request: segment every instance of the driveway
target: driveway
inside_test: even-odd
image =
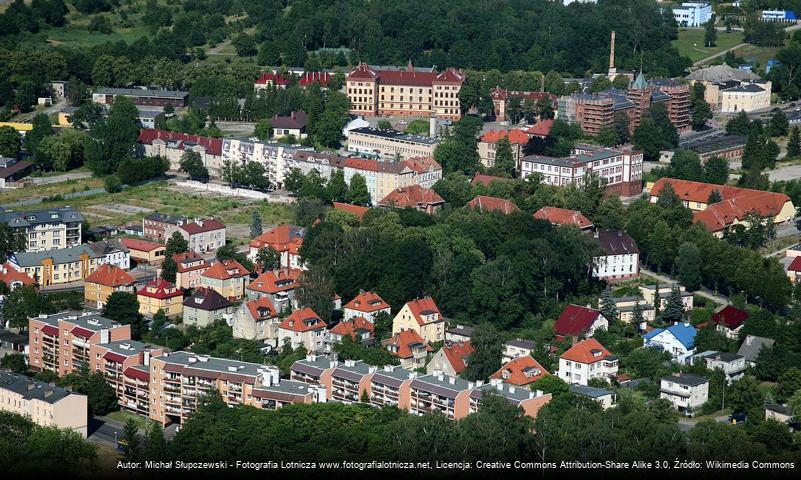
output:
[[[729,303],[727,297],[713,292],[705,288],[700,289],[693,292],[693,293],[719,304],[725,304]],[[641,273],[647,275],[667,284],[675,283],[679,284],[678,280],[666,275],[654,272],[641,267],[640,270]]]

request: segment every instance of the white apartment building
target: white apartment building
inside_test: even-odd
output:
[[[691,374],[680,374],[676,373],[671,376],[661,378],[660,385],[660,398],[667,399],[680,411],[690,415],[708,400],[709,381],[704,377]]]
[[[693,356],[691,360],[693,364],[703,361],[707,369],[712,370],[718,369],[724,372],[727,383],[730,383],[743,377],[747,366],[745,356],[726,352],[712,351],[705,351]]]
[[[27,239],[27,252],[39,252],[76,246],[81,244],[81,230],[84,217],[76,209],[68,207],[45,210],[17,211],[0,211],[0,222],[4,223],[14,230],[24,232]]]
[[[618,373],[618,358],[614,356],[594,338],[589,338],[576,344],[560,356],[559,361],[558,377],[570,384],[587,385],[590,379],[599,378],[608,381]]]
[[[620,281],[638,277],[639,273],[639,249],[635,240],[624,231],[609,231],[605,232],[596,232],[594,236],[604,254],[593,257],[593,277],[610,282]]]

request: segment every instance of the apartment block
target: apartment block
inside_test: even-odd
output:
[[[210,175],[219,176],[223,162],[222,153],[223,140],[219,138],[206,137],[156,129],[141,129],[140,134],[136,141],[137,151],[138,156],[160,156],[166,158],[170,164],[170,170],[176,171],[180,169],[180,162],[184,152],[191,151],[199,154],[204,165],[209,171]]]
[[[331,394],[330,399],[345,403],[354,403],[361,402],[362,398],[370,398],[371,377],[377,371],[377,367],[368,365],[362,361],[346,360],[343,362],[339,362],[336,367],[332,370],[330,378],[331,386],[329,390]]]
[[[348,136],[348,151],[390,161],[397,159],[403,160],[408,158],[432,156],[435,148],[439,142],[436,138],[421,135],[409,134],[394,130],[388,130],[370,127],[352,129]]]
[[[410,386],[413,379],[417,376],[417,372],[411,372],[400,367],[388,365],[375,371],[370,380],[370,392],[369,396],[371,404],[381,407],[386,406],[393,406],[403,410],[408,410],[410,405],[411,398],[410,391]]]
[[[476,382],[475,388],[469,393],[469,413],[476,413],[481,409],[485,394],[490,393],[501,397],[505,399],[515,406],[522,409],[525,415],[530,417],[535,418],[541,408],[549,403],[552,399],[552,394],[545,394],[539,390],[532,391],[528,388],[514,385],[506,383],[499,379],[491,379],[489,383]]]
[[[63,376],[77,370],[84,365],[91,367],[91,350],[93,345],[103,345],[118,341],[126,341],[131,339],[130,325],[121,325],[96,313],[88,312],[78,315],[68,312],[49,315],[44,314],[29,319],[29,365],[32,370],[41,371],[51,371],[59,376]]]
[[[90,371],[103,373],[106,380],[116,393],[120,406],[141,415],[148,416],[150,407],[149,394],[149,375],[148,371],[151,357],[160,355],[166,352],[164,348],[151,346],[135,340],[124,340],[95,345],[90,346]]]
[[[65,207],[48,210],[8,211],[0,211],[0,222],[4,223],[13,230],[26,236],[27,242],[25,252],[38,252],[55,249],[77,246],[81,244],[81,229],[84,218],[82,214],[72,207]]]
[[[414,415],[422,415],[437,412],[441,413],[451,420],[458,420],[470,414],[470,395],[475,384],[457,377],[447,376],[441,373],[434,374],[419,376],[412,380],[410,384],[410,398],[409,411]]]
[[[73,393],[63,388],[42,382],[23,375],[0,370],[0,409],[27,417],[39,426],[74,430],[86,439],[88,432],[88,410],[87,397],[82,394]]]
[[[331,398],[332,394],[331,390],[332,386],[331,376],[333,371],[339,363],[327,356],[320,356],[313,354],[308,354],[305,359],[299,360],[293,363],[290,370],[290,379],[309,384],[322,386],[325,393],[325,398]]]

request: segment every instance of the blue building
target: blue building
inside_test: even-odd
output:
[[[669,353],[673,361],[679,363],[687,363],[690,357],[695,354],[695,338],[698,331],[688,322],[679,323],[667,328],[656,329],[644,335],[644,346],[649,347],[658,348]]]
[[[791,10],[763,10],[762,15],[762,20],[768,22],[781,22],[796,23],[797,19],[795,12]]]

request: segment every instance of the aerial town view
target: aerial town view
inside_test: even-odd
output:
[[[692,1],[595,0],[0,0],[0,473],[4,477],[150,478],[178,473],[215,476],[402,473],[438,478],[506,472],[531,478],[588,472],[716,476],[736,474],[797,478],[801,453],[801,0]]]

